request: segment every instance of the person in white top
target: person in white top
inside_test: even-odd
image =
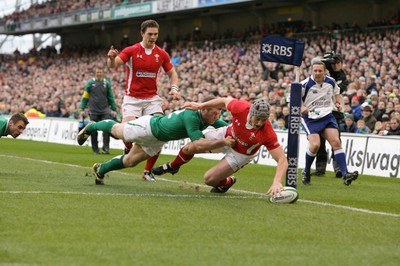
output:
[[[339,164],[343,177],[344,184],[348,186],[358,177],[358,172],[348,172],[346,161],[346,156],[341,144],[339,137],[338,125],[335,118],[332,113],[333,109],[341,110],[340,97],[340,89],[333,78],[327,76],[327,70],[325,64],[317,58],[312,61],[311,68],[311,76],[302,81],[302,124],[306,132],[309,144],[306,154],[306,162],[305,167],[302,173],[302,181],[304,185],[309,185],[311,180],[310,175],[310,170],[320,146],[320,134],[329,142],[333,149],[335,160]]]

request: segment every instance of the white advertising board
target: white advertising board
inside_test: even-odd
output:
[[[389,137],[369,135],[349,134],[342,134],[342,140],[343,148],[346,154],[347,165],[350,171],[359,171],[360,174],[400,178],[400,137]],[[78,131],[79,123],[77,120],[64,119],[41,119],[29,118],[30,123],[20,138],[23,139],[73,145],[77,145],[76,136]],[[177,155],[179,151],[190,139],[183,139],[185,140],[171,141],[164,145],[161,154]],[[275,166],[276,164],[264,146],[252,162],[258,164]],[[301,132],[300,136],[298,166],[303,169],[305,162],[305,154],[308,143],[305,134]],[[288,134],[284,131],[277,132],[278,139],[286,153],[287,145]],[[110,148],[122,150],[124,146],[122,141],[111,138],[110,143]],[[195,155],[198,157],[216,160],[223,158],[223,154],[207,154]],[[327,142],[327,149],[329,158],[327,170],[333,171],[331,155],[331,148]],[[99,143],[99,147],[102,147],[102,136],[100,131],[98,137]],[[90,138],[84,145],[90,146]]]

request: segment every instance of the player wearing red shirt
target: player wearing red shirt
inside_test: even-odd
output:
[[[141,42],[125,48],[120,54],[112,45],[107,55],[108,55],[107,66],[110,68],[116,68],[122,65],[126,66],[126,85],[125,94],[122,106],[122,123],[130,121],[145,115],[163,114],[162,103],[162,99],[158,96],[156,83],[159,69],[160,71],[161,66],[168,76],[170,81],[171,87],[169,94],[173,95],[175,99],[180,99],[180,94],[178,88],[178,76],[171,62],[169,54],[156,45],[159,32],[159,24],[153,20],[146,20],[141,25],[141,32],[142,40]],[[158,157],[158,154],[149,159],[146,164],[145,169],[142,176],[144,180],[156,181],[150,170],[154,165]],[[129,153],[133,144],[124,142],[126,147],[125,153]]]
[[[280,145],[278,141],[277,136],[271,124],[267,118],[264,125],[259,128],[250,127],[248,123],[248,116],[250,109],[251,104],[249,102],[236,100],[231,100],[227,106],[228,111],[230,111],[232,115],[232,123],[227,129],[226,136],[232,136],[237,142],[237,143],[233,150],[239,153],[247,155],[252,155],[256,154],[262,145],[266,146],[268,150],[272,150],[279,147]],[[268,138],[264,137],[268,135]]]
[[[138,43],[124,49],[118,56],[125,64],[126,68],[126,84],[125,95],[137,98],[151,98],[157,95],[157,88],[156,81],[160,67],[167,73],[173,68],[169,55],[165,51],[155,44],[152,49],[148,49],[143,46],[142,43]]]
[[[266,146],[273,159],[278,163],[273,182],[267,193],[274,197],[278,196],[283,187],[282,184],[283,177],[285,176],[288,165],[287,159],[281,146],[278,141],[276,134],[268,120],[270,109],[267,101],[262,99],[256,100],[253,104],[232,98],[219,98],[204,103],[188,102],[183,105],[184,109],[197,110],[205,108],[227,108],[232,114],[232,124],[227,127],[218,128],[205,133],[205,137],[211,139],[223,139],[228,136],[232,136],[236,141],[236,146],[222,148],[226,156],[204,174],[205,184],[212,186],[211,192],[220,193],[224,193],[236,182],[236,178],[232,174],[236,172],[250,162],[256,155],[262,144]],[[152,169],[153,174],[177,173],[179,168],[182,164],[187,163],[193,156],[185,156],[181,151],[174,161]],[[193,155],[198,150],[195,143],[189,143],[182,149],[186,151],[186,155],[191,150]]]

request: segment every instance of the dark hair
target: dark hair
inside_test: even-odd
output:
[[[23,115],[25,114],[19,113],[15,113],[17,114],[13,114],[10,118],[10,121],[13,121],[15,123],[19,121],[23,121],[25,125],[25,126],[29,124],[29,123],[28,119]]]
[[[144,33],[147,29],[148,28],[155,28],[159,29],[159,24],[154,20],[146,20],[142,22],[141,27],[141,32]]]

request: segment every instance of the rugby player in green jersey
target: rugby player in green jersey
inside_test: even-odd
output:
[[[24,131],[26,127],[29,123],[27,118],[21,113],[19,113],[12,115],[9,119],[3,118],[5,117],[0,117],[0,138],[3,136],[11,135],[13,138],[17,138]]]
[[[134,143],[135,144],[128,154],[114,157],[113,159],[101,164],[95,163],[93,167],[96,177],[95,183],[98,185],[104,185],[104,177],[107,172],[135,166],[160,152],[164,144],[169,141],[189,138],[193,143],[191,153],[200,153],[226,146],[233,146],[237,143],[231,136],[224,139],[205,139],[202,131],[209,126],[216,128],[222,127],[227,125],[227,123],[218,119],[221,114],[221,108],[204,108],[198,111],[186,110],[175,111],[167,116],[153,116],[147,115],[125,123],[120,123],[110,120],[106,120],[86,125],[79,133],[77,137],[78,144],[81,145],[85,142],[92,132],[97,130],[111,133],[115,138]],[[208,97],[205,101],[213,99],[215,97]]]

